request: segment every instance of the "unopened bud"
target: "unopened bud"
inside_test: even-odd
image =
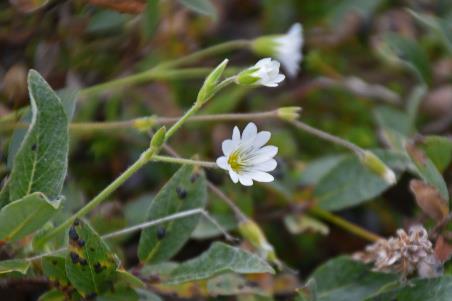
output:
[[[211,98],[215,92],[216,89],[219,81],[228,63],[228,59],[225,59],[222,63],[217,66],[207,77],[204,82],[203,85],[199,91],[196,102],[197,103],[201,105],[203,104]]]
[[[139,130],[139,131],[144,132],[148,131],[151,127],[155,125],[156,121],[156,116],[151,116],[147,117],[144,117],[135,119],[133,122],[133,127],[134,127]]]
[[[254,247],[260,252],[265,259],[274,264],[281,270],[282,265],[277,257],[273,247],[267,240],[264,234],[260,228],[255,222],[250,219],[248,219],[238,224],[239,231],[244,238]]]
[[[379,176],[391,185],[396,183],[396,176],[392,169],[389,168],[383,161],[379,159],[376,155],[369,151],[365,151],[360,155],[360,159],[363,165]]]
[[[289,121],[291,121],[299,119],[300,113],[302,109],[301,107],[293,106],[289,107],[282,107],[277,110],[277,114],[279,118]]]
[[[152,148],[159,149],[163,144],[165,142],[166,128],[165,126],[162,126],[153,136],[151,140],[150,145]]]

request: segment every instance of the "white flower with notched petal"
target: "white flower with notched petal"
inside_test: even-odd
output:
[[[228,171],[231,178],[234,183],[240,182],[242,185],[249,186],[253,185],[253,180],[260,182],[270,182],[274,180],[274,177],[268,173],[276,168],[277,162],[273,157],[278,153],[278,148],[271,145],[264,146],[269,140],[271,136],[271,132],[265,131],[257,132],[257,126],[253,123],[249,123],[245,128],[241,135],[238,127],[234,127],[233,132],[232,139],[225,140],[222,144],[222,150],[225,155],[220,157],[215,161],[219,167]]]
[[[253,48],[255,52],[261,55],[274,57],[281,62],[288,75],[291,77],[295,77],[299,70],[299,66],[303,56],[302,53],[303,41],[303,29],[301,23],[297,23],[292,25],[288,32],[283,35],[266,36],[255,39],[253,43]]]
[[[280,63],[270,58],[265,58],[260,60],[253,66],[245,70],[238,74],[236,78],[236,83],[244,85],[260,85],[270,87],[277,87],[279,83],[285,79],[285,76],[279,72],[280,67]]]

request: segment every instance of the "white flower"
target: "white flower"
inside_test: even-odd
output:
[[[257,84],[269,87],[275,87],[286,78],[284,75],[279,73],[280,65],[278,61],[273,60],[270,58],[265,58],[260,60],[255,64],[254,68],[258,69],[251,75],[258,78]]]
[[[276,53],[275,55],[276,59],[280,61],[290,77],[295,77],[297,74],[299,69],[299,65],[302,59],[303,35],[303,31],[301,23],[296,23],[291,26],[288,32],[284,35],[275,38],[274,41],[276,44]]]
[[[232,139],[225,140],[222,144],[222,150],[225,155],[220,157],[215,161],[219,167],[228,171],[231,178],[234,183],[240,182],[242,185],[249,186],[253,185],[253,180],[260,182],[271,182],[275,178],[267,172],[276,169],[277,163],[273,157],[278,153],[278,148],[271,145],[264,146],[269,140],[271,136],[271,132],[265,131],[257,132],[257,128],[254,123],[250,123],[244,128],[242,135],[236,125],[233,130]]]
[[[260,85],[270,87],[277,87],[279,83],[285,79],[284,75],[279,73],[280,63],[270,58],[265,58],[260,60],[253,66],[239,73],[236,78],[236,83],[243,85]]]

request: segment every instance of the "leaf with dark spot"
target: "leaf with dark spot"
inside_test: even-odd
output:
[[[73,225],[74,230],[76,231],[79,238],[77,241],[70,240],[68,247],[69,251],[65,263],[67,276],[71,283],[81,295],[88,299],[93,293],[100,294],[104,293],[110,286],[114,278],[114,274],[118,266],[117,259],[108,246],[96,232],[88,225],[77,220],[77,225]],[[102,265],[102,271],[96,272],[97,265]],[[78,242],[81,240],[85,241],[82,247]]]

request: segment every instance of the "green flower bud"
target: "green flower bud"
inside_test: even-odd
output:
[[[302,108],[300,107],[293,106],[289,107],[282,107],[277,110],[277,114],[279,118],[289,121],[297,120],[299,118]]]
[[[381,160],[374,154],[372,152],[368,151],[364,151],[360,156],[360,161],[361,159],[362,164],[379,176],[391,185],[396,183],[396,176],[394,172]]]
[[[198,94],[196,102],[200,105],[204,104],[206,102],[213,96],[216,91],[217,86],[220,79],[228,63],[228,59],[225,59],[222,63],[217,66],[207,77],[204,82],[203,85],[199,91]]]
[[[280,261],[277,257],[273,247],[267,240],[264,234],[258,225],[253,221],[251,219],[247,219],[247,220],[240,222],[238,228],[241,235],[254,247],[260,252],[265,259],[274,264],[281,270],[282,265]]]
[[[144,132],[148,131],[151,127],[155,125],[156,121],[156,116],[150,116],[148,117],[144,117],[135,119],[133,122],[133,127],[137,129],[142,132]]]
[[[163,144],[165,142],[166,128],[165,126],[162,126],[153,136],[150,143],[151,148],[159,149]]]
[[[257,83],[260,79],[260,77],[256,76],[256,70],[257,72],[259,68],[255,67],[251,67],[251,68],[246,69],[238,74],[235,80],[236,83],[240,85],[252,85],[257,84]]]

